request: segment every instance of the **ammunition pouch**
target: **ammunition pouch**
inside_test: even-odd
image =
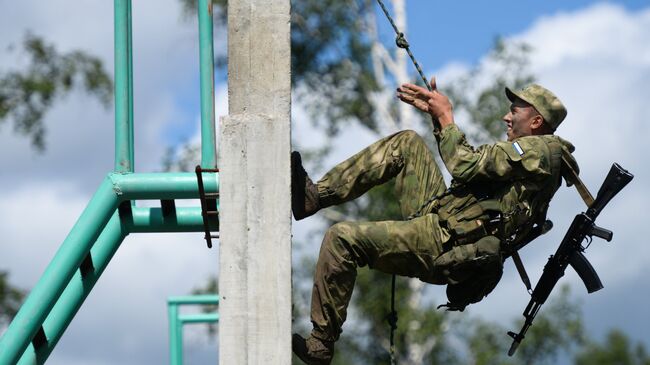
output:
[[[486,236],[473,243],[454,246],[448,251],[438,256],[434,262],[434,269],[433,276],[438,277],[445,277],[447,285],[448,308],[454,310],[462,310],[468,305],[480,301],[492,291],[500,280],[503,272],[503,262],[501,250],[501,242],[496,236]]]
[[[447,228],[452,236],[452,242],[454,246],[462,245],[475,242],[486,236],[496,234],[499,228],[500,214],[499,202],[495,200],[485,200],[483,201],[477,201],[459,212],[449,217],[446,221]]]

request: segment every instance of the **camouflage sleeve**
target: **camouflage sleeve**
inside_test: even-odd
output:
[[[460,182],[465,182],[494,180],[501,181],[528,177],[535,175],[550,175],[549,156],[550,152],[548,147],[541,139],[534,136],[519,138],[512,142],[499,142],[489,145],[485,145],[475,148],[468,143],[465,136],[456,125],[451,125],[441,131],[439,142],[441,156],[448,170],[454,179]]]

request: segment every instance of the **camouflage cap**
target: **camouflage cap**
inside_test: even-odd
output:
[[[520,99],[531,105],[541,114],[544,119],[553,129],[558,129],[557,128],[567,115],[567,110],[561,101],[549,90],[537,84],[531,84],[518,92],[514,92],[506,86],[505,92],[509,100],[513,103],[516,99]]]

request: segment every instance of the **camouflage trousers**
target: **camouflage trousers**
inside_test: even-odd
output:
[[[446,230],[440,228],[437,214],[430,212],[432,208],[424,208],[429,213],[408,221],[350,222],[337,223],[327,230],[322,243],[315,271],[311,305],[311,320],[314,327],[312,335],[323,340],[336,341],[341,333],[341,327],[346,318],[347,309],[352,293],[358,267],[368,266],[386,273],[419,278],[428,282],[436,282],[435,278],[430,277],[434,260],[442,251],[442,244],[450,239]],[[327,206],[339,204],[357,198],[375,186],[396,178],[396,192],[403,217],[407,217],[414,213],[433,196],[442,194],[446,189],[442,175],[430,151],[421,137],[413,131],[403,131],[379,140],[329,171],[317,184],[322,205]]]

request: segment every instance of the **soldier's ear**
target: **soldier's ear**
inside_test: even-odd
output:
[[[544,119],[540,114],[536,114],[536,115],[532,117],[531,125],[531,129],[539,129],[543,127],[544,123]]]

